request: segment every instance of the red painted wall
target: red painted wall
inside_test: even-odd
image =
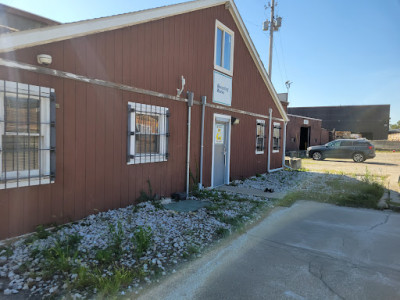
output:
[[[169,100],[36,73],[0,67],[0,79],[54,88],[59,106],[56,112],[56,166],[57,170],[55,184],[4,190],[0,190],[0,240],[31,231],[39,224],[70,222],[96,212],[134,204],[142,189],[147,191],[147,180],[151,181],[154,192],[163,196],[185,189],[187,121],[187,104]],[[49,68],[169,94],[175,96],[182,74],[186,79],[185,90],[194,91],[196,100],[205,95],[210,103],[212,98],[215,23],[216,18],[235,32],[234,67],[232,107],[255,113],[267,115],[270,107],[275,118],[282,118],[250,55],[229,11],[222,6],[207,9],[121,29],[20,50],[0,56],[12,60],[37,65],[36,55],[42,53],[53,55],[53,62]],[[126,165],[127,104],[130,101],[169,107],[171,114],[170,120],[169,157],[167,162]],[[213,113],[229,114],[240,119],[240,124],[232,126],[231,145],[231,179],[267,172],[267,151],[261,155],[255,155],[256,137],[256,117],[207,108],[205,122],[204,166],[204,184],[208,187],[211,183],[212,137]],[[201,106],[195,105],[192,110],[191,169],[195,174],[199,167]],[[271,155],[271,168],[281,167],[282,153]]]

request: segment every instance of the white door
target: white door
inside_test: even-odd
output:
[[[229,183],[229,174],[230,152],[230,120],[231,120],[230,116],[220,115],[214,115],[213,143],[213,155],[212,186],[214,187]]]

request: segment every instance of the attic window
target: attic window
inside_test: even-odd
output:
[[[227,74],[231,76],[233,75],[233,60],[234,38],[234,32],[217,20],[215,30],[215,53],[214,68],[217,70]]]

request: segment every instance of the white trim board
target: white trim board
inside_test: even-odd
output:
[[[0,53],[9,52],[14,50],[26,48],[74,38],[96,33],[104,32],[135,25],[178,15],[203,9],[220,5],[224,5],[229,10],[250,53],[284,121],[289,121],[288,117],[269,78],[262,62],[243,21],[233,0],[197,0],[183,3],[130,13],[119,15],[83,21],[52,26],[30,30],[4,34],[0,35]]]

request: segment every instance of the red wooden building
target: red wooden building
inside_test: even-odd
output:
[[[296,151],[305,151],[308,147],[318,145],[322,145],[329,142],[329,131],[321,127],[322,125],[322,120],[299,115],[287,114],[291,121],[287,124],[286,143],[285,148],[286,152]]]
[[[96,212],[134,204],[141,190],[147,190],[147,180],[151,182],[154,192],[163,196],[186,190],[188,156],[192,173],[199,174],[202,185],[206,187],[224,184],[231,180],[281,168],[284,154],[285,126],[288,119],[233,1],[201,0],[132,13],[5,34],[0,35],[0,170],[0,240],[32,231],[38,224],[63,223],[79,219]]]

